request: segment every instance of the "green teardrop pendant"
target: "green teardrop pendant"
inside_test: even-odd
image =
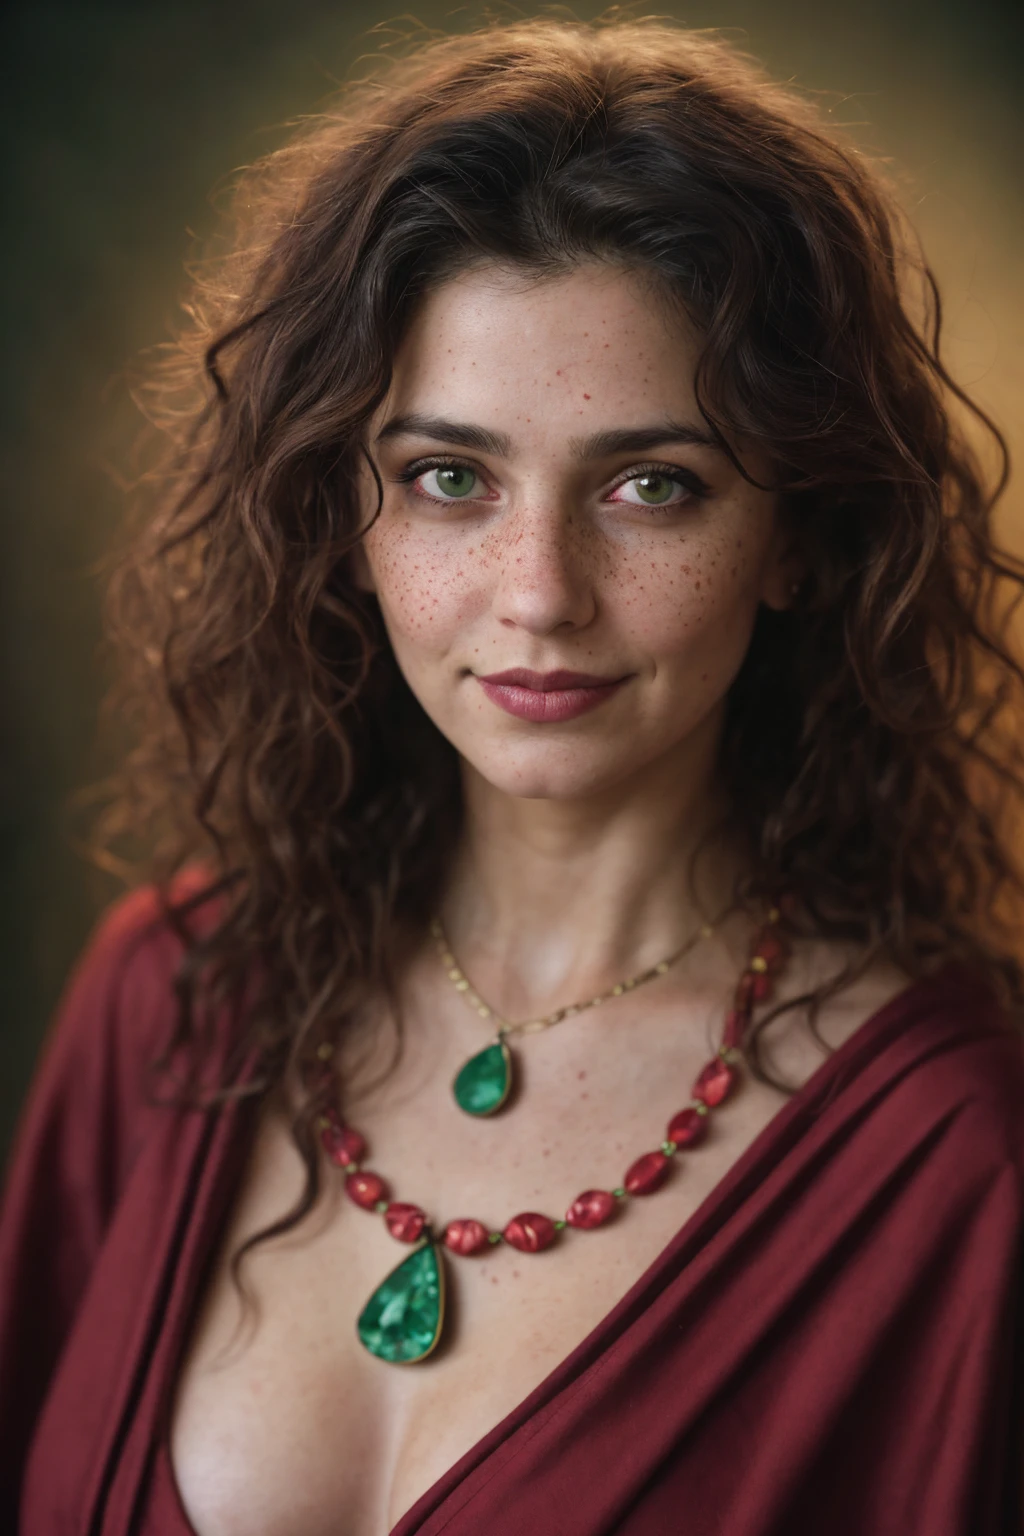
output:
[[[429,1241],[418,1248],[392,1271],[370,1297],[358,1319],[357,1330],[360,1341],[369,1352],[388,1363],[417,1363],[431,1354],[440,1339],[444,1320],[445,1286],[444,1270],[436,1244]]]
[[[453,1083],[453,1092],[457,1105],[468,1114],[480,1117],[491,1115],[501,1108],[511,1091],[513,1077],[511,1052],[502,1038],[469,1059],[460,1070]]]

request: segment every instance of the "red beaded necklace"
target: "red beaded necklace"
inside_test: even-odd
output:
[[[317,1127],[327,1158],[345,1172],[345,1191],[357,1206],[382,1215],[389,1234],[400,1242],[420,1245],[388,1275],[363,1308],[356,1327],[361,1342],[373,1355],[393,1363],[418,1363],[434,1351],[443,1333],[445,1306],[445,1277],[440,1248],[462,1258],[479,1254],[504,1241],[523,1253],[537,1253],[551,1246],[565,1229],[592,1230],[606,1223],[627,1198],[649,1195],[663,1187],[677,1153],[697,1147],[707,1136],[709,1112],[723,1103],[735,1086],[739,1054],[755,1003],[767,1000],[788,954],[788,945],[778,926],[780,912],[773,907],[751,944],[751,957],[741,976],[724,1023],[722,1043],[714,1058],[703,1067],[692,1085],[690,1103],[673,1116],[659,1148],[639,1156],[627,1169],[622,1185],[611,1190],[589,1189],[577,1196],[560,1220],[532,1210],[515,1215],[499,1231],[472,1217],[450,1220],[437,1235],[420,1205],[392,1200],[385,1178],[361,1167],[369,1149],[362,1135],[329,1106],[318,1118]],[[330,1047],[320,1051],[321,1060],[330,1055]]]

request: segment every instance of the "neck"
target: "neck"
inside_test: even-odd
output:
[[[600,796],[570,801],[515,798],[497,791],[470,767],[464,769],[465,826],[442,909],[449,942],[481,994],[507,1018],[534,1016],[595,993],[675,952],[700,925],[718,916],[729,904],[742,863],[722,827],[726,820],[723,798],[715,793],[710,765],[680,776],[678,761],[670,769]]]

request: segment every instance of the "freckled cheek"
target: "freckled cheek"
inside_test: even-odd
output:
[[[685,562],[648,574],[648,579],[621,585],[620,612],[635,641],[654,656],[681,661],[689,667],[699,665],[711,676],[734,671],[744,654],[758,601],[749,570],[737,566],[709,571],[708,562],[692,556]]]
[[[382,538],[368,550],[379,601],[393,639],[433,650],[447,648],[474,614],[480,602],[472,579],[472,565],[451,557],[419,540]]]

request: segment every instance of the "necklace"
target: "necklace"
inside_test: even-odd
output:
[[[450,946],[439,918],[435,917],[429,927],[447,976],[454,988],[482,1019],[495,1022],[497,1032],[493,1042],[469,1058],[459,1070],[451,1086],[455,1102],[465,1113],[478,1117],[490,1116],[500,1110],[508,1100],[514,1084],[514,1060],[507,1040],[511,1035],[537,1033],[657,979],[688,954],[700,940],[711,936],[717,924],[701,924],[687,939],[682,946],[650,968],[617,983],[601,994],[557,1009],[548,1015],[518,1022],[508,1021],[482,999],[459,966]]]
[[[459,1218],[436,1227],[421,1206],[392,1199],[384,1177],[361,1166],[369,1148],[361,1133],[345,1123],[333,1105],[318,1117],[316,1127],[326,1156],[345,1173],[345,1191],[356,1205],[382,1216],[391,1237],[418,1246],[385,1277],[362,1309],[357,1322],[357,1335],[368,1352],[389,1363],[412,1364],[427,1359],[441,1340],[445,1317],[446,1281],[442,1249],[459,1258],[476,1256],[503,1242],[526,1254],[541,1253],[568,1231],[585,1232],[606,1224],[629,1199],[654,1194],[667,1181],[678,1153],[695,1148],[706,1139],[709,1113],[727,1099],[737,1082],[739,1054],[755,1003],[767,1000],[790,949],[778,926],[780,912],[773,907],[755,938],[724,1023],[722,1045],[693,1081],[690,1102],[672,1117],[658,1149],[640,1155],[629,1167],[620,1186],[610,1189],[588,1189],[576,1197],[559,1220],[535,1211],[520,1212],[498,1230],[475,1218]],[[333,1049],[327,1044],[316,1053],[325,1065]]]

